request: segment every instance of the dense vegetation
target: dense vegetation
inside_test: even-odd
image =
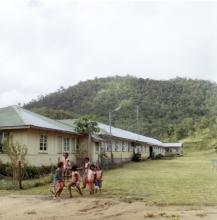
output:
[[[179,78],[166,81],[137,78],[130,76],[122,77],[118,77],[98,78],[80,83],[66,89],[62,88],[55,92],[45,96],[41,96],[38,100],[34,100],[24,106],[27,108],[53,118],[61,119],[66,118],[78,117],[82,115],[89,114],[95,115],[98,121],[108,123],[108,112],[113,110],[119,106],[122,108],[112,114],[112,125],[133,131],[138,131],[143,134],[165,140],[178,140],[189,137],[202,137],[208,140],[216,136],[217,130],[216,122],[217,116],[217,84],[208,81]],[[136,106],[139,106],[139,118],[138,123],[136,123]]]

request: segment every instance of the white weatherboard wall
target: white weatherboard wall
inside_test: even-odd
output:
[[[65,134],[63,133],[39,130],[27,129],[29,130],[17,130],[10,133],[13,135],[13,141],[14,143],[18,142],[18,143],[26,145],[28,150],[28,153],[26,158],[29,165],[39,166],[44,165],[52,165],[50,164],[56,165],[59,159],[62,159],[62,153],[58,153],[58,139],[60,136],[64,137],[68,137],[72,139],[73,139],[77,138],[73,135],[71,134]],[[47,152],[40,152],[39,148],[40,146],[40,135],[47,135],[48,144],[48,148]],[[70,146],[70,155],[69,153],[70,159],[74,162],[76,162],[75,154],[76,153],[71,150],[74,146]],[[0,160],[3,162],[7,162],[8,158],[6,154],[0,154]]]

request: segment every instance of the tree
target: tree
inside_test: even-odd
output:
[[[11,134],[7,140],[6,139],[5,146],[5,151],[8,156],[10,160],[12,171],[13,179],[13,183],[16,183],[16,181],[18,182],[20,190],[21,188],[22,190],[22,169],[23,171],[26,163],[27,148],[25,145],[21,145],[21,144],[17,142],[15,144],[13,141],[13,137]]]
[[[88,155],[90,154],[91,140],[91,135],[99,132],[100,130],[94,116],[88,115],[81,117],[75,121],[76,128],[75,129],[77,132],[86,135],[88,135],[88,145],[87,147],[88,151]]]
[[[140,132],[148,136],[154,137],[163,141],[170,139],[177,142],[177,137],[182,138],[189,136],[195,136],[199,126],[201,130],[211,129],[217,122],[211,118],[216,117],[217,107],[217,84],[208,81],[200,80],[194,80],[183,78],[178,78],[170,80],[156,80],[137,78],[129,76],[122,77],[116,76],[117,77],[98,78],[98,79],[81,82],[74,86],[69,87],[47,95],[31,102],[24,107],[56,119],[77,118],[81,115],[90,114],[96,115],[98,121],[108,124],[108,111],[114,106],[122,105],[122,111],[117,112],[114,116],[114,120],[113,125],[124,129],[129,129],[134,132],[138,132],[138,128],[134,126],[135,114],[133,110],[137,104],[140,106],[140,111],[139,126]]]

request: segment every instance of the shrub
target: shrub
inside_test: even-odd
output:
[[[155,159],[160,159],[164,157],[162,154],[157,154],[155,157]]]
[[[12,177],[12,169],[9,163],[5,163],[5,164],[0,161],[0,172],[1,176],[3,176]]]
[[[48,175],[48,174],[52,173],[55,168],[53,167],[55,166],[42,166],[38,167],[34,166],[27,166],[25,170],[25,173],[24,178],[27,179],[32,179],[37,178]]]
[[[41,177],[46,176],[51,173],[52,173],[55,168],[54,166],[42,166],[38,167],[34,166],[26,166],[24,172],[24,179],[33,179]],[[5,163],[0,162],[0,178],[7,177],[12,177],[12,169],[10,164],[8,163],[3,164]]]

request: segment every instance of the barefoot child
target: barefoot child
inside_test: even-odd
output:
[[[64,187],[63,174],[64,170],[63,166],[64,166],[63,162],[59,162],[57,166],[57,168],[55,172],[54,178],[55,190],[54,199],[59,198],[61,194]]]
[[[103,171],[102,170],[99,164],[98,166],[97,164],[96,169],[96,174],[95,189],[96,194],[97,193],[98,188],[101,193],[102,183]]]
[[[83,188],[82,186],[83,189],[86,188],[87,182],[87,177],[88,171],[90,167],[90,162],[88,157],[86,157],[84,161],[84,166],[83,181]]]
[[[71,165],[68,152],[64,152],[63,157],[63,162],[64,166],[63,164],[64,172],[64,180],[66,178],[67,181],[69,179],[67,178],[71,175],[70,174]]]
[[[77,192],[81,195],[83,195],[80,187],[80,175],[78,171],[77,172],[77,167],[75,166],[72,167],[71,181],[68,186],[68,187],[70,198],[72,198],[72,196],[71,187],[72,187],[76,188]]]
[[[90,167],[87,172],[87,186],[90,193],[90,194],[94,194],[94,190],[95,176],[96,172],[95,174],[95,167],[92,163],[90,166]]]

